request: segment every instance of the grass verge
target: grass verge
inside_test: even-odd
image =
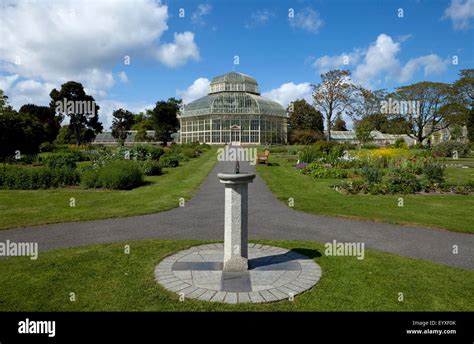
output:
[[[142,186],[129,191],[83,189],[79,187],[44,190],[0,190],[0,229],[70,221],[91,220],[115,217],[121,217],[153,213],[170,209],[178,206],[179,198],[190,199],[194,194],[198,187],[205,179],[217,161],[215,149],[210,149],[201,156],[184,163],[176,168],[164,168],[164,175],[147,177],[145,179],[146,184]],[[76,203],[74,207],[70,206],[72,200]]]
[[[354,257],[325,257],[323,245],[311,242],[297,241],[258,241],[259,243],[288,248],[313,257],[322,269],[322,278],[315,287],[295,297],[294,301],[283,301],[265,304],[248,304],[232,305],[191,300],[179,301],[179,296],[162,288],[154,280],[154,267],[165,256],[189,246],[208,243],[201,241],[163,241],[150,240],[129,242],[131,254],[124,254],[124,243],[118,243],[60,250],[41,253],[36,261],[23,257],[12,257],[0,260],[0,311],[474,311],[474,272],[381,252],[366,250],[364,260],[358,260]],[[70,292],[75,293],[76,301],[70,302]],[[403,293],[403,301],[399,301],[399,293]]]
[[[340,183],[340,180],[325,179],[314,179],[299,172],[285,159],[271,157],[271,166],[257,165],[257,171],[277,198],[287,203],[289,198],[294,198],[294,208],[305,212],[326,215],[366,219],[391,223],[414,225],[446,229],[459,232],[474,233],[474,225],[471,214],[474,208],[474,196],[470,195],[344,195],[337,192],[331,186]],[[403,207],[399,207],[399,198],[403,198]]]

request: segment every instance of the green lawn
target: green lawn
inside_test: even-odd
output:
[[[474,168],[446,168],[445,172],[446,178],[446,183],[450,185],[467,185],[468,182],[474,182]]]
[[[392,223],[407,224],[440,228],[462,232],[474,233],[474,224],[472,220],[472,214],[474,210],[474,196],[470,195],[342,195],[331,188],[341,180],[315,179],[304,175],[291,166],[292,162],[274,156],[270,158],[271,166],[259,165],[257,171],[278,198],[288,204],[288,198],[293,198],[295,209],[311,213],[374,220]],[[398,207],[399,197],[403,198],[403,207]],[[452,178],[450,174],[452,169],[449,169],[448,178]]]
[[[69,221],[89,220],[114,217],[121,217],[158,212],[179,206],[179,197],[189,200],[208,174],[217,161],[215,149],[211,148],[200,157],[183,163],[178,168],[165,168],[162,176],[145,177],[146,185],[129,191],[83,189],[79,187],[44,190],[0,190],[0,229]],[[75,198],[75,207],[70,206],[70,198]]]
[[[40,254],[36,261],[23,257],[0,259],[0,311],[249,311],[470,311],[474,311],[474,272],[444,266],[420,260],[401,257],[390,254],[366,250],[364,261],[352,257],[327,257],[321,244],[297,241],[258,241],[261,243],[288,248],[313,257],[322,269],[322,278],[316,286],[300,295],[291,302],[287,300],[269,304],[231,305],[190,300],[180,302],[177,295],[162,288],[154,280],[154,267],[164,257],[179,250],[207,242],[189,241],[133,241],[129,243],[118,243],[52,251]],[[124,254],[124,244],[130,244],[130,254]],[[75,293],[76,301],[70,302],[70,292]],[[399,293],[403,293],[403,302],[398,301]]]

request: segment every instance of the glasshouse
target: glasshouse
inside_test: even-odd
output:
[[[252,77],[236,72],[231,72],[224,75],[216,77],[211,81],[208,95],[183,106],[179,113],[180,129],[180,142],[185,143],[198,141],[202,143],[217,144],[231,143],[236,144],[266,144],[287,143],[287,111],[278,103],[260,96],[257,81]]]

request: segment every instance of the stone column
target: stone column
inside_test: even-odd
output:
[[[220,182],[225,184],[225,227],[224,250],[224,260],[223,271],[248,271],[248,183],[251,183],[255,177],[255,174],[229,174],[219,173]]]

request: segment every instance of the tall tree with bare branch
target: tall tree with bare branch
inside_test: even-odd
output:
[[[326,121],[327,137],[326,136],[327,141],[330,141],[331,135],[331,129],[337,116],[341,116],[350,105],[355,86],[350,82],[350,71],[346,70],[333,70],[321,75],[321,83],[316,85],[312,85],[314,93],[313,94],[314,104],[315,108],[321,112],[324,116]]]

